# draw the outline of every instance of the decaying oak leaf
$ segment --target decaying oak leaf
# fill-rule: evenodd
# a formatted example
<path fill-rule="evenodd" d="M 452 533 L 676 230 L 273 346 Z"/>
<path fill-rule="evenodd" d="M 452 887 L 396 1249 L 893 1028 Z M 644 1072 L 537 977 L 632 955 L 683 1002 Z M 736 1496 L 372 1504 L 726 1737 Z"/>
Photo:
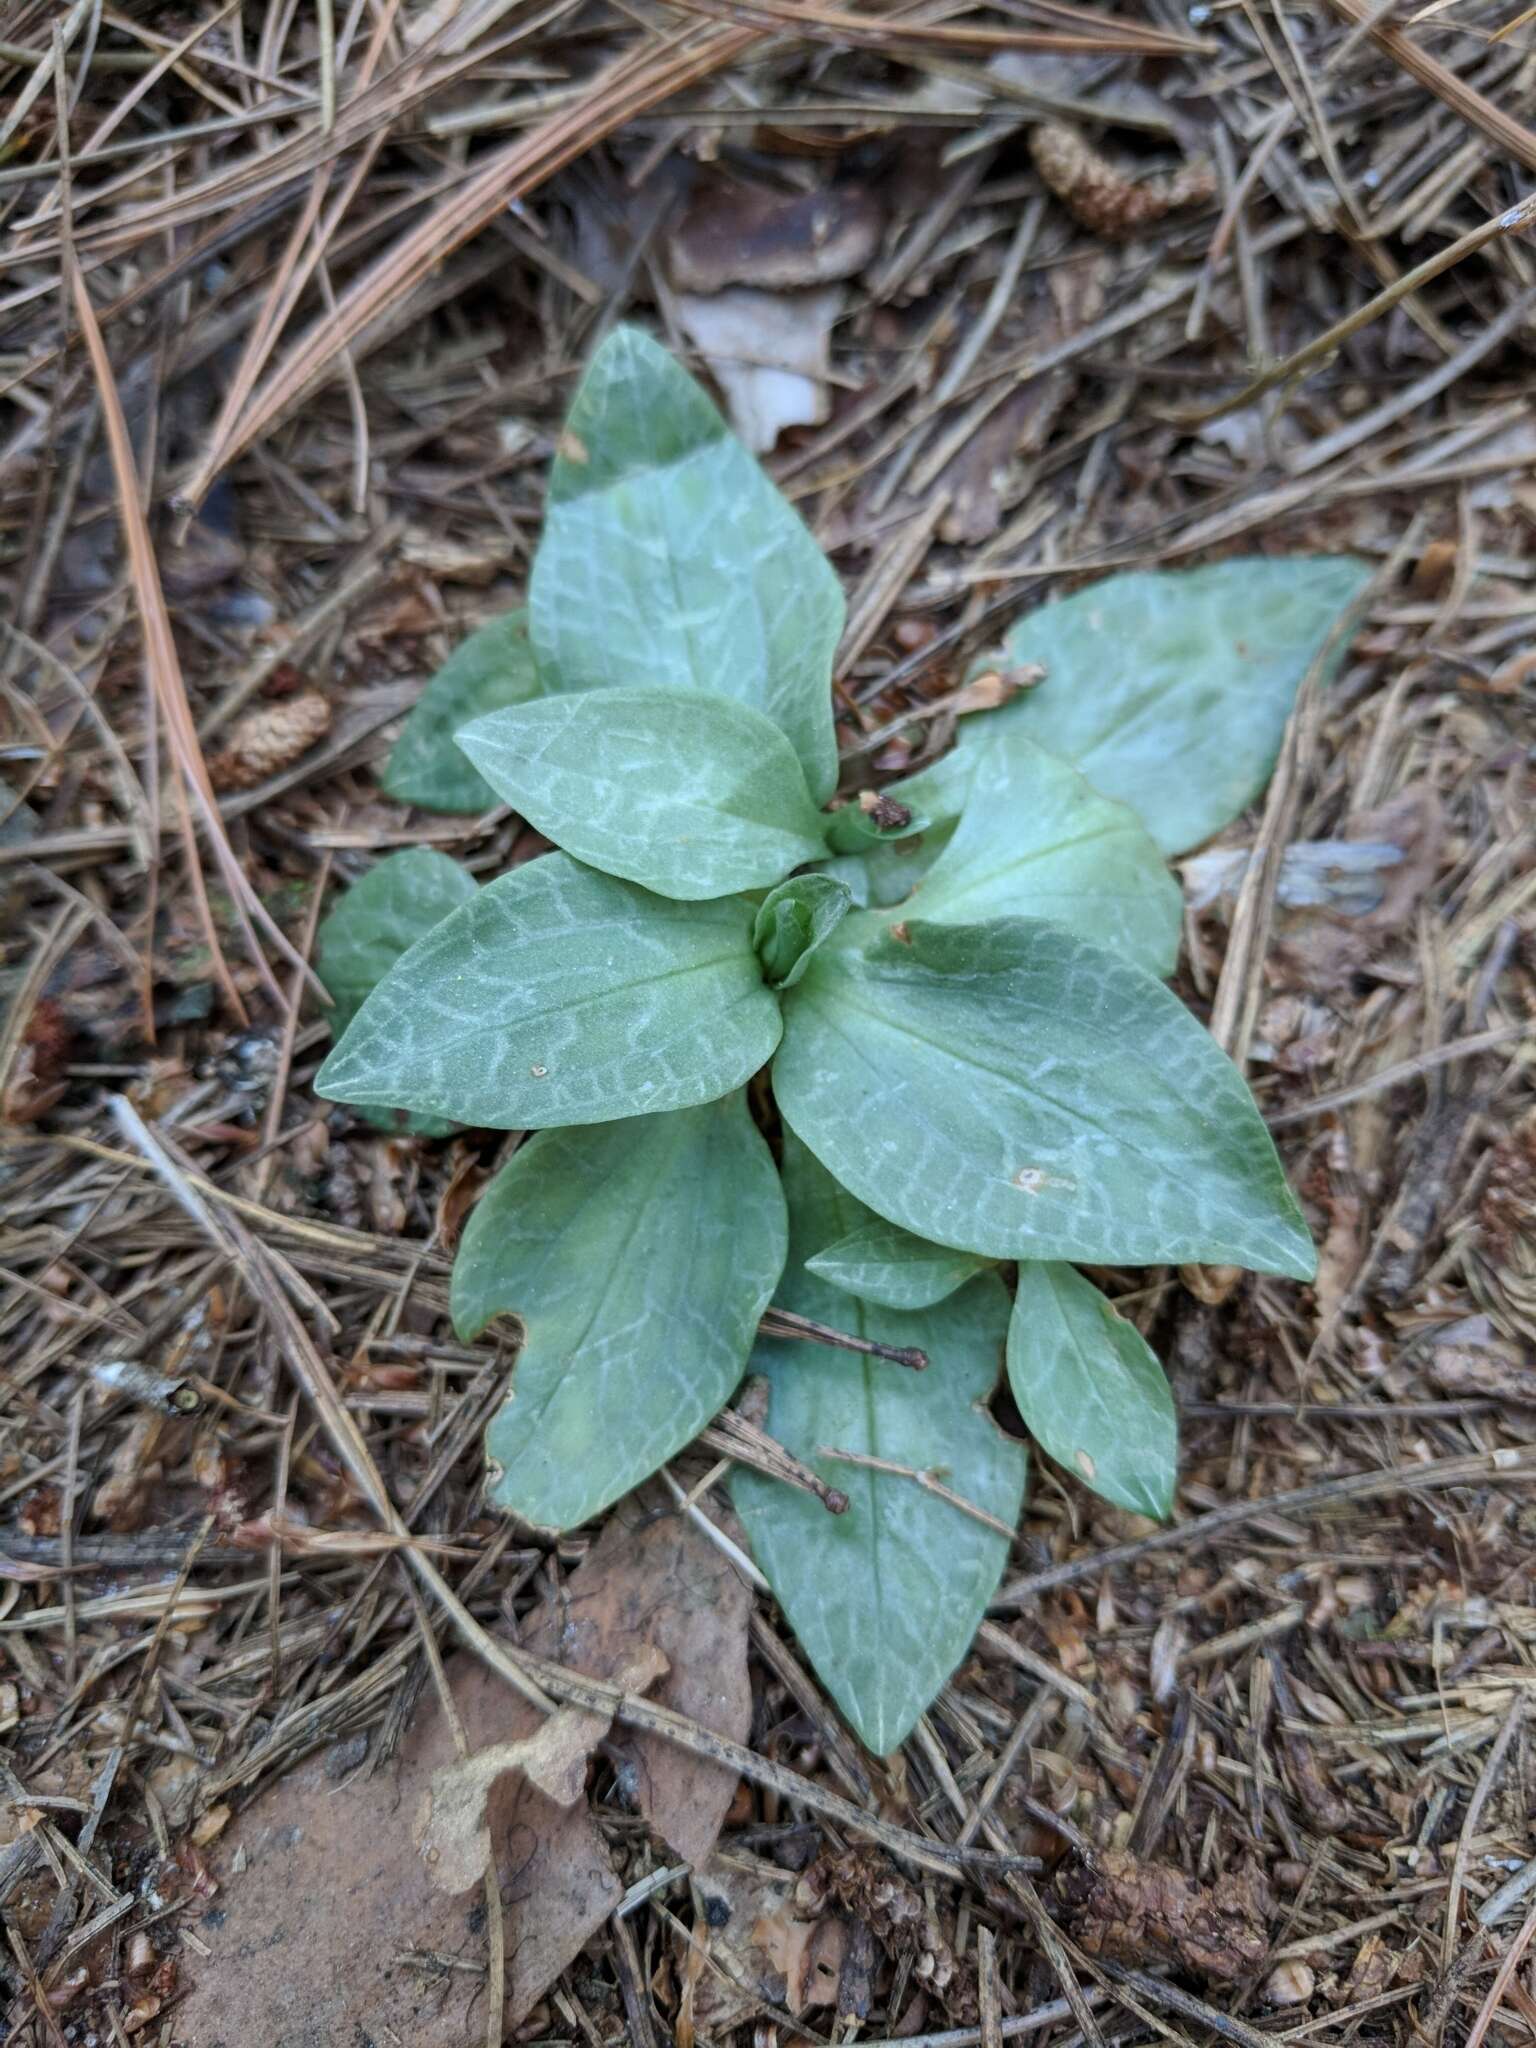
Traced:
<path fill-rule="evenodd" d="M 487 1814 L 492 1791 L 503 1778 L 518 1773 L 530 1787 L 559 1808 L 571 1807 L 583 1796 L 590 1753 L 609 1731 L 612 1716 L 569 1707 L 555 1711 L 527 1736 L 497 1743 L 436 1769 L 417 1809 L 412 1833 L 434 1888 L 453 1894 L 465 1892 L 482 1879 L 493 1845 Z M 614 1677 L 624 1690 L 644 1693 L 667 1668 L 667 1659 L 648 1646 Z"/>

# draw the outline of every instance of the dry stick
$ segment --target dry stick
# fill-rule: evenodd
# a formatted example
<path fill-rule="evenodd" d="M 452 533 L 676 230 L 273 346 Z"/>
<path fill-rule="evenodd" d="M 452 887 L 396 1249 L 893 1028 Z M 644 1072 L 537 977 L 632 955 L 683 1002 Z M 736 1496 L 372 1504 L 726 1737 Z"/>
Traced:
<path fill-rule="evenodd" d="M 694 1439 L 701 1447 L 733 1462 L 743 1464 L 815 1497 L 832 1514 L 844 1514 L 850 1505 L 847 1494 L 831 1487 L 784 1446 L 738 1412 L 727 1408 Z"/>
<path fill-rule="evenodd" d="M 859 2048 L 980 2048 L 983 2038 L 980 2025 L 948 2029 L 903 2037 L 877 2037 L 863 2041 Z M 1065 1999 L 1057 1999 L 1027 2014 L 1002 2018 L 997 2035 L 1002 2040 L 1016 2039 L 1042 2031 L 1072 2017 L 1072 2010 Z M 1103 2003 L 1106 1999 L 1102 1991 L 1094 1990 L 1084 1995 L 1092 2002 Z"/>
<path fill-rule="evenodd" d="M 1038 1860 L 961 1850 L 916 1835 L 870 1815 L 837 1794 L 762 1756 L 646 1699 L 527 1653 L 491 1635 L 472 1615 L 443 1576 L 419 1549 L 409 1546 L 402 1554 L 466 1647 L 540 1710 L 552 1711 L 556 1701 L 571 1704 L 657 1736 L 818 1813 L 915 1864 L 949 1877 L 975 1865 L 997 1872 L 1038 1868 Z M 338 1392 L 315 1345 L 282 1284 L 274 1258 L 238 1222 L 215 1217 L 163 1140 L 151 1133 L 126 1097 L 113 1097 L 114 1119 L 217 1248 L 239 1268 L 267 1317 L 288 1368 L 314 1408 L 334 1452 L 385 1529 L 397 1538 L 409 1536 L 356 1422 Z"/>
<path fill-rule="evenodd" d="M 1266 1116 L 1271 1131 L 1307 1121 L 1445 1066 L 1531 1036 L 1532 1026 L 1527 1022 L 1514 1022 L 1456 1040 L 1422 1054 L 1410 1056 L 1309 1101 Z"/>
<path fill-rule="evenodd" d="M 771 1306 L 760 1319 L 759 1330 L 763 1336 L 803 1339 L 881 1359 L 917 1371 L 925 1370 L 929 1362 L 927 1354 L 918 1347 L 896 1347 L 846 1333 L 786 1309 Z"/>
<path fill-rule="evenodd" d="M 1164 1528 L 1143 1539 L 1122 1544 L 1028 1574 L 1001 1588 L 990 1606 L 1005 1611 L 1023 1606 L 1042 1592 L 1136 1562 L 1155 1552 L 1200 1544 L 1263 1515 L 1280 1515 L 1328 1503 L 1504 1479 L 1536 1480 L 1536 1449 L 1525 1453 L 1509 1447 L 1487 1454 L 1431 1461 L 1419 1466 L 1353 1474 L 1254 1501 L 1237 1502 L 1174 1527 Z"/>
<path fill-rule="evenodd" d="M 803 37 L 889 52 L 904 49 L 1022 50 L 1101 54 L 1121 52 L 1143 55 L 1210 55 L 1213 45 L 1199 38 L 1063 7 L 1050 10 L 1066 20 L 1083 22 L 1085 27 L 1068 30 L 1009 29 L 970 24 L 922 24 L 885 18 L 876 20 L 827 7 L 813 8 L 790 5 L 788 0 L 668 0 L 671 5 L 721 21 L 757 21 L 776 33 L 790 28 Z"/>
<path fill-rule="evenodd" d="M 358 192 L 387 136 L 382 128 L 365 141 L 326 221 L 316 228 L 335 168 L 334 161 L 316 166 L 308 198 L 298 214 L 257 319 L 250 332 L 210 435 L 208 451 L 196 474 L 187 483 L 182 494 L 189 502 L 199 502 L 209 489 L 219 452 L 269 357 L 325 248 Z M 396 9 L 391 7 L 378 24 L 361 61 L 353 97 L 368 89 Z M 329 133 L 335 121 L 334 75 L 329 114 L 322 116 L 322 128 Z"/>
<path fill-rule="evenodd" d="M 1536 1932 L 1536 1906 L 1533 1906 L 1502 1961 L 1466 2040 L 1465 2048 L 1480 2048 L 1517 1966 Z"/>
<path fill-rule="evenodd" d="M 199 1196 L 253 1222 L 273 1237 L 287 1236 L 321 1249 L 376 1257 L 379 1241 L 365 1233 L 319 1224 L 279 1212 L 217 1185 L 192 1169 L 184 1169 L 181 1178 Z M 914 1347 L 892 1347 L 861 1338 L 780 1308 L 769 1308 L 758 1322 L 760 1336 L 807 1341 L 877 1357 L 912 1370 L 924 1370 L 928 1363 L 927 1354 Z M 73 1134 L 50 1134 L 52 1143 L 115 1166 L 153 1174 L 155 1167 L 142 1158 Z M 0 1150 L 6 1145 L 24 1146 L 37 1140 L 19 1136 L 0 1140 Z M 440 1258 L 436 1270 L 446 1272 L 449 1262 Z"/>
<path fill-rule="evenodd" d="M 1262 965 L 1268 945 L 1283 851 L 1291 838 L 1300 803 L 1302 780 L 1314 747 L 1321 682 L 1334 655 L 1355 630 L 1377 585 L 1375 578 L 1334 625 L 1304 676 L 1267 797 L 1259 830 L 1239 891 L 1209 1027 L 1215 1041 L 1242 1071 L 1245 1067 L 1259 1002 Z"/>
<path fill-rule="evenodd" d="M 1373 322 L 1404 298 L 1497 238 L 1520 231 L 1536 223 L 1536 195 L 1532 195 L 1497 217 L 1491 218 L 1412 269 L 1359 308 L 1338 321 L 1305 346 L 1277 362 L 1235 394 L 1216 405 L 1188 415 L 1180 424 L 1199 425 L 1241 409 L 1277 386 L 1292 380 L 1334 352 L 1343 341 Z"/>
<path fill-rule="evenodd" d="M 920 1488 L 1012 1541 L 1018 1532 L 1015 1528 L 944 1485 L 927 1472 L 880 1457 L 819 1444 L 816 1455 L 860 1468 L 912 1481 Z"/>
<path fill-rule="evenodd" d="M 1479 329 L 1462 348 L 1422 378 L 1329 435 L 1307 444 L 1287 465 L 1293 477 L 1303 477 L 1366 442 L 1402 418 L 1429 403 L 1503 343 L 1536 312 L 1536 286 L 1510 302 L 1496 318 Z M 1530 221 L 1536 222 L 1536 195 L 1522 204 Z"/>
<path fill-rule="evenodd" d="M 486 1918 L 488 1967 L 487 1976 L 486 2048 L 500 2048 L 505 2033 L 505 1914 L 495 1847 L 488 1845 L 482 1881 Z M 467 1736 L 443 1663 L 439 1644 L 419 1588 L 407 1577 L 406 1588 L 422 1652 L 431 1674 L 439 1704 L 446 1722 L 458 1761 L 462 1763 L 470 1754 Z"/>
<path fill-rule="evenodd" d="M 192 793 L 199 774 L 210 813 L 210 828 L 221 867 L 233 876 L 231 892 L 251 953 L 275 998 L 279 991 L 244 911 L 244 894 L 248 887 L 212 809 L 212 794 L 201 752 L 193 739 L 191 756 L 184 751 L 191 719 L 139 491 L 139 480 L 122 408 L 85 282 L 75 256 L 71 225 L 68 119 L 62 87 L 63 43 L 55 30 L 54 59 L 59 78 L 59 122 L 62 204 L 62 259 L 98 388 L 140 617 L 145 661 L 153 694 L 166 725 L 181 778 L 183 799 L 178 807 L 188 873 L 215 974 L 231 1011 L 243 1023 L 248 1015 L 229 970 L 209 904 L 192 821 Z M 179 691 L 185 730 L 175 714 L 174 699 Z M 153 758 L 153 734 L 148 745 Z"/>
<path fill-rule="evenodd" d="M 1499 1776 L 1512 1741 L 1524 1717 L 1526 1696 L 1516 1691 L 1498 1735 L 1489 1752 L 1466 1809 L 1447 1888 L 1442 1947 L 1442 1967 L 1445 1990 L 1453 1993 L 1458 1972 L 1453 1969 L 1455 1936 L 1466 1871 L 1481 1812 Z M 1441 2031 L 1448 2018 L 1453 1996 L 1435 2002 L 1442 2007 L 1439 2014 Z M 1474 1937 L 1472 1953 L 1481 1945 Z"/>

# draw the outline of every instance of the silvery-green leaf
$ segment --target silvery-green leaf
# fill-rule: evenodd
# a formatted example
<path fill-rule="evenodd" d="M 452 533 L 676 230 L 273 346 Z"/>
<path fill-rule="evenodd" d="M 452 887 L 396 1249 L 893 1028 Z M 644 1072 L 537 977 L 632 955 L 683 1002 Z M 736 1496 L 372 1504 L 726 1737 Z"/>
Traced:
<path fill-rule="evenodd" d="M 802 977 L 814 952 L 825 942 L 851 908 L 847 887 L 821 872 L 791 877 L 769 892 L 758 911 L 754 924 L 753 943 L 768 986 L 777 989 L 791 987 Z"/>
<path fill-rule="evenodd" d="M 792 741 L 814 800 L 822 804 L 837 785 L 829 674 L 845 611 L 837 579 L 804 525 L 688 375 L 657 344 L 635 329 L 620 326 L 600 347 L 577 391 L 551 477 L 544 535 L 536 556 L 530 588 L 531 631 L 541 676 L 549 692 L 654 685 L 730 696 L 766 714 Z"/>
<path fill-rule="evenodd" d="M 460 730 L 457 741 L 493 790 L 546 836 L 579 860 L 678 900 L 701 900 L 775 884 L 792 869 L 825 854 L 824 820 L 811 800 L 797 755 L 776 724 L 748 705 L 673 689 L 628 687 L 560 696 L 493 713 Z"/>
<path fill-rule="evenodd" d="M 316 1079 L 317 1093 L 351 1103 L 396 1104 L 477 1126 L 512 1129 L 602 1122 L 707 1102 L 740 1086 L 772 1053 L 782 1029 L 777 999 L 763 984 L 751 943 L 754 905 L 740 897 L 686 907 L 552 853 L 498 878 L 411 948 L 371 994 Z"/>
<path fill-rule="evenodd" d="M 1119 1315 L 1102 1294 L 1069 1265 L 1048 1261 L 1021 1265 L 1007 1344 L 1008 1379 L 1022 1418 L 1042 1448 L 1101 1496 L 1117 1505 L 1161 1519 L 1171 1513 L 1177 1468 L 1177 1417 L 1163 1368 L 1134 1325 Z"/>
<path fill-rule="evenodd" d="M 1045 665 L 1046 679 L 1001 708 L 966 721 L 961 749 L 984 745 L 995 731 L 1020 730 L 1050 752 L 1076 763 L 1095 789 L 1134 808 L 1163 852 L 1174 855 L 1200 843 L 1246 808 L 1264 787 L 1272 771 L 1299 684 L 1370 575 L 1365 564 L 1347 557 L 1237 558 L 1196 569 L 1123 573 L 1023 616 L 1008 633 L 1003 660 Z"/>
<path fill-rule="evenodd" d="M 450 1305 L 459 1337 L 471 1342 L 497 1313 L 516 1313 L 525 1330 L 508 1398 L 486 1431 L 491 1501 L 538 1526 L 564 1530 L 582 1523 L 635 1486 L 693 1438 L 725 1404 L 743 1373 L 760 1317 L 779 1281 L 786 1250 L 785 1202 L 771 1155 L 738 1089 L 721 1101 L 672 1113 L 537 1134 L 497 1174 L 470 1217 L 453 1268 Z"/>
<path fill-rule="evenodd" d="M 832 1173 L 879 1214 L 926 1239 L 999 1258 L 1061 1258 L 1101 1264 L 1209 1260 L 1310 1279 L 1316 1256 L 1268 1133 L 1240 1076 L 1178 999 L 1153 977 L 1053 924 L 1016 918 L 954 928 L 863 912 L 849 917 L 784 1001 L 785 1029 L 772 1080 L 782 1116 Z"/>
<path fill-rule="evenodd" d="M 850 1295 L 892 1308 L 914 1310 L 937 1304 L 993 1262 L 983 1256 L 933 1244 L 877 1217 L 871 1217 L 841 1239 L 806 1260 L 807 1269 Z"/>
<path fill-rule="evenodd" d="M 909 900 L 913 912 L 929 921 L 956 925 L 1015 915 L 1048 919 L 1121 955 L 1158 976 L 1171 975 L 1177 959 L 1182 911 L 1180 891 L 1159 851 L 1130 807 L 1099 795 L 1075 769 L 1045 752 L 1015 730 L 1000 731 L 975 763 L 963 811 L 950 839 Z"/>
<path fill-rule="evenodd" d="M 994 1274 L 979 1275 L 938 1306 L 909 1314 L 855 1300 L 805 1268 L 809 1250 L 844 1235 L 868 1215 L 787 1135 L 783 1168 L 791 1213 L 791 1257 L 778 1298 L 785 1307 L 876 1341 L 924 1349 L 931 1362 L 924 1373 L 807 1343 L 759 1340 L 751 1365 L 771 1383 L 767 1429 L 851 1499 L 847 1513 L 831 1517 L 815 1498 L 754 1472 L 738 1468 L 730 1487 L 753 1551 L 805 1653 L 842 1713 L 870 1750 L 885 1755 L 901 1743 L 966 1653 L 1006 1562 L 1006 1537 L 908 1479 L 827 1459 L 822 1449 L 853 1451 L 919 1470 L 1011 1528 L 1020 1512 L 1027 1466 L 1024 1446 L 1003 1436 L 985 1406 L 996 1385 L 1008 1314 L 1007 1294 Z"/>
<path fill-rule="evenodd" d="M 319 927 L 316 940 L 316 970 L 334 1002 L 327 1018 L 334 1038 L 340 1041 L 365 999 L 411 945 L 478 893 L 474 879 L 449 856 L 430 848 L 403 849 L 384 858 L 344 892 Z M 453 1126 L 443 1119 L 409 1116 L 394 1104 L 364 1114 L 381 1129 L 435 1137 L 446 1136 Z"/>
<path fill-rule="evenodd" d="M 425 687 L 392 750 L 382 780 L 386 794 L 433 811 L 474 814 L 495 804 L 495 794 L 459 749 L 453 736 L 462 725 L 482 714 L 537 697 L 540 685 L 529 641 L 526 609 L 520 608 L 481 627 L 459 645 Z"/>

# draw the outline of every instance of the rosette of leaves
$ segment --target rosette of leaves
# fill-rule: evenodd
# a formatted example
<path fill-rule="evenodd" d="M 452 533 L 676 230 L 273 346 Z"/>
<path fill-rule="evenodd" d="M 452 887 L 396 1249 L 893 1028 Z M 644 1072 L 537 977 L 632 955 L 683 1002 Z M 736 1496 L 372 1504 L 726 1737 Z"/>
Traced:
<path fill-rule="evenodd" d="M 389 786 L 435 805 L 506 803 L 559 848 L 466 892 L 444 915 L 440 876 L 415 928 L 380 881 L 412 856 L 391 855 L 332 913 L 329 948 L 357 958 L 373 889 L 393 905 L 379 974 L 320 1071 L 320 1094 L 365 1109 L 532 1135 L 493 1179 L 466 1227 L 452 1278 L 452 1319 L 465 1340 L 509 1312 L 523 1331 L 509 1397 L 487 1433 L 491 1499 L 534 1525 L 564 1530 L 599 1512 L 685 1446 L 753 1368 L 769 1380 L 768 1428 L 851 1500 L 840 1518 L 777 1480 L 741 1473 L 734 1491 L 755 1553 L 822 1678 L 860 1736 L 881 1752 L 900 1742 L 961 1657 L 1001 1573 L 1024 1489 L 1024 1451 L 986 1412 L 1002 1371 L 1043 1450 L 1108 1499 L 1156 1516 L 1171 1507 L 1176 1457 L 1174 1406 L 1154 1354 L 1076 1267 L 1206 1261 L 1308 1280 L 1314 1249 L 1243 1080 L 1169 988 L 1181 910 L 1164 852 L 1223 823 L 1263 782 L 1293 695 L 1361 581 L 1356 565 L 1308 560 L 1252 566 L 1110 582 L 1042 613 L 1018 656 L 1051 662 L 1045 685 L 970 726 L 956 753 L 874 806 L 840 799 L 829 684 L 844 611 L 836 579 L 808 532 L 686 374 L 638 331 L 619 329 L 599 350 L 578 390 L 555 464 L 527 610 L 430 684 L 402 739 Z M 921 1376 L 873 1357 L 756 1336 L 762 1310 L 772 1301 L 931 1360 Z"/>

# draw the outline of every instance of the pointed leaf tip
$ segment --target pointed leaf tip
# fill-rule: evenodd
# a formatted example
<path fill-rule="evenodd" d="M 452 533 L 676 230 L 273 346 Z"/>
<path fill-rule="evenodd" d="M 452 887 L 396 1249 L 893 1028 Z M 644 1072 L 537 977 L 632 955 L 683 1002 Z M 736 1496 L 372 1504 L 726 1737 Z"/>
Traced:
<path fill-rule="evenodd" d="M 634 328 L 620 328 L 598 349 L 577 392 L 551 478 L 546 524 L 530 585 L 531 629 L 540 672 L 550 692 L 651 685 L 730 696 L 769 717 L 791 741 L 815 803 L 825 802 L 838 781 L 829 678 L 845 612 L 839 583 L 804 523 L 725 424 L 703 391 L 660 346 Z"/>

